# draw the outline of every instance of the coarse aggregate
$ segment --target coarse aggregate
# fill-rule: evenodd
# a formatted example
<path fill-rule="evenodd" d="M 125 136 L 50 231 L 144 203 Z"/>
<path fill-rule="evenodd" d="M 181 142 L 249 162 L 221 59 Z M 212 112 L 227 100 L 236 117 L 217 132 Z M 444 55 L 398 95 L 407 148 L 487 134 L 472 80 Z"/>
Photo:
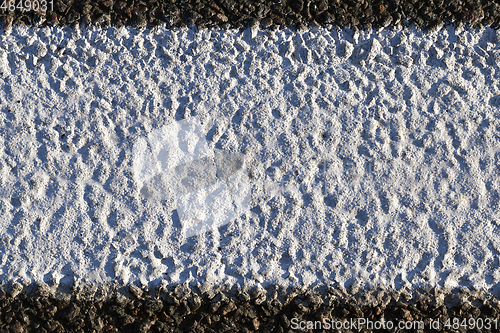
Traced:
<path fill-rule="evenodd" d="M 58 292 L 56 287 L 40 285 L 29 296 L 16 284 L 8 293 L 0 289 L 0 332 L 243 332 L 296 332 L 315 324 L 315 332 L 371 332 L 376 331 L 393 332 L 498 332 L 500 321 L 500 306 L 498 300 L 490 295 L 464 289 L 447 292 L 436 289 L 413 291 L 401 291 L 373 290 L 354 295 L 334 288 L 326 288 L 320 291 L 296 290 L 281 295 L 278 290 L 256 289 L 249 293 L 233 291 L 204 294 L 180 285 L 170 290 L 147 291 L 134 286 L 113 291 L 95 289 L 64 294 Z M 375 330 L 365 324 L 360 324 L 359 318 L 386 326 L 381 330 Z M 399 329 L 400 323 L 411 323 L 415 329 Z M 339 323 L 346 323 L 341 330 L 331 329 Z M 473 325 L 483 325 L 482 329 L 472 329 Z M 458 329 L 452 326 L 461 323 Z M 463 326 L 464 319 L 469 326 Z M 439 321 L 439 326 L 431 324 Z"/>
<path fill-rule="evenodd" d="M 426 28 L 430 28 L 451 23 L 475 26 L 488 25 L 497 29 L 500 25 L 500 4 L 494 0 L 316 0 L 245 0 L 241 1 L 231 0 L 140 0 L 117 1 L 111 0 L 48 0 L 45 11 L 37 10 L 27 10 L 17 9 L 20 0 L 15 0 L 16 6 L 0 9 L 0 17 L 6 26 L 17 24 L 33 25 L 37 26 L 78 24 L 95 25 L 113 25 L 117 26 L 132 25 L 139 27 L 154 26 L 165 24 L 169 27 L 192 26 L 199 28 L 207 28 L 219 26 L 228 27 L 242 27 L 258 23 L 267 28 L 290 26 L 301 27 L 308 26 L 312 24 L 356 28 L 372 27 L 377 28 L 400 24 L 412 24 Z"/>

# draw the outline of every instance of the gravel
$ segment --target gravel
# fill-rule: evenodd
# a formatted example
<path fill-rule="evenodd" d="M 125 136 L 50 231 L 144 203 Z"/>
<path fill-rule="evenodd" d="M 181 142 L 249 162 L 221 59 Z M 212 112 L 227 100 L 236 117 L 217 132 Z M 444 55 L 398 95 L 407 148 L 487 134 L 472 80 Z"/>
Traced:
<path fill-rule="evenodd" d="M 154 26 L 165 23 L 168 27 L 190 26 L 194 25 L 199 28 L 220 26 L 231 27 L 241 27 L 260 22 L 265 27 L 291 26 L 300 27 L 312 24 L 321 25 L 325 24 L 343 27 L 386 27 L 390 25 L 410 23 L 430 29 L 445 23 L 468 24 L 472 26 L 489 25 L 497 29 L 500 25 L 500 4 L 495 0 L 341 0 L 274 0 L 270 1 L 258 0 L 171 0 L 167 1 L 145 0 L 141 1 L 87 0 L 82 1 L 66 0 L 53 0 L 53 8 L 49 5 L 46 12 L 1 10 L 0 14 L 5 26 L 20 24 L 41 26 L 46 25 L 90 24 L 101 25 L 134 25 L 138 27 Z"/>
<path fill-rule="evenodd" d="M 454 331 L 443 326 L 448 320 L 451 326 L 455 317 L 460 321 L 473 319 L 491 320 L 491 329 L 477 329 L 473 332 L 490 332 L 499 331 L 494 327 L 495 320 L 500 321 L 500 303 L 489 295 L 472 292 L 463 288 L 452 292 L 445 292 L 435 289 L 424 291 L 400 292 L 376 290 L 355 295 L 349 295 L 335 288 L 319 291 L 306 291 L 290 290 L 282 294 L 267 290 L 263 296 L 262 290 L 250 296 L 245 292 L 228 292 L 210 296 L 198 293 L 194 290 L 186 290 L 180 298 L 175 289 L 168 291 L 163 290 L 152 293 L 145 290 L 140 298 L 137 293 L 126 289 L 108 295 L 104 299 L 84 297 L 81 293 L 63 294 L 52 293 L 48 296 L 40 296 L 35 293 L 21 292 L 13 297 L 1 290 L 0 305 L 0 332 L 253 332 L 288 332 L 301 326 L 316 325 L 320 322 L 332 325 L 337 322 L 358 323 L 356 327 L 342 331 L 370 332 L 367 326 L 359 324 L 358 318 L 380 323 L 384 322 L 387 327 L 392 323 L 395 328 L 384 330 L 388 332 L 418 332 L 429 331 L 433 321 L 439 320 L 441 331 Z M 424 330 L 398 330 L 399 322 L 423 323 Z M 323 326 L 324 332 L 329 330 Z"/>

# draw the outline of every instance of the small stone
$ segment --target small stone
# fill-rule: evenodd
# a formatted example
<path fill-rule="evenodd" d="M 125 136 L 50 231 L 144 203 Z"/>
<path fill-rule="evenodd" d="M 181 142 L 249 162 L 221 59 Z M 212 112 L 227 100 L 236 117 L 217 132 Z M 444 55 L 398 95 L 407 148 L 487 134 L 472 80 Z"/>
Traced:
<path fill-rule="evenodd" d="M 224 23 L 228 22 L 228 18 L 223 14 L 221 13 L 219 13 L 215 15 L 215 20 L 220 23 Z"/>
<path fill-rule="evenodd" d="M 80 20 L 81 16 L 80 14 L 74 11 L 71 11 L 66 17 L 68 23 L 72 23 Z"/>
<path fill-rule="evenodd" d="M 318 3 L 317 7 L 320 12 L 324 12 L 324 11 L 328 10 L 328 1 L 326 0 L 321 0 L 319 4 Z"/>
<path fill-rule="evenodd" d="M 80 313 L 80 309 L 75 303 L 71 303 L 66 311 L 64 316 L 66 320 L 71 321 L 73 321 Z"/>
<path fill-rule="evenodd" d="M 210 315 L 206 315 L 205 317 L 204 315 L 203 322 L 203 323 L 209 326 L 212 324 L 211 316 Z"/>
<path fill-rule="evenodd" d="M 18 322 L 17 322 L 11 326 L 10 331 L 13 333 L 23 333 L 24 331 L 24 329 L 22 325 Z"/>
<path fill-rule="evenodd" d="M 335 16 L 328 12 L 324 12 L 326 13 L 323 13 L 323 20 L 324 24 L 331 25 L 335 23 Z"/>
<path fill-rule="evenodd" d="M 124 307 L 129 303 L 130 299 L 121 293 L 117 293 L 115 297 L 116 302 L 119 306 Z"/>
<path fill-rule="evenodd" d="M 44 306 L 40 300 L 41 299 L 36 298 L 33 302 L 33 304 L 32 302 L 34 308 L 38 310 L 42 309 Z"/>
<path fill-rule="evenodd" d="M 274 24 L 273 19 L 269 18 L 266 18 L 262 20 L 262 24 L 266 29 L 270 27 Z"/>
<path fill-rule="evenodd" d="M 111 19 L 109 15 L 105 14 L 103 14 L 94 22 L 96 25 L 101 26 L 101 25 L 106 26 L 110 25 Z"/>
<path fill-rule="evenodd" d="M 107 8 L 111 8 L 113 6 L 114 2 L 114 0 L 104 0 L 100 2 L 103 6 Z"/>
<path fill-rule="evenodd" d="M 147 303 L 145 306 L 145 310 L 153 312 L 153 313 L 158 312 L 163 309 L 163 303 L 161 300 L 155 299 L 147 302 Z"/>
<path fill-rule="evenodd" d="M 49 286 L 45 283 L 40 283 L 37 288 L 36 290 L 36 294 L 43 297 L 47 297 L 51 295 L 51 290 Z"/>
<path fill-rule="evenodd" d="M 19 283 L 15 283 L 12 287 L 12 289 L 10 293 L 10 297 L 14 298 L 19 295 L 22 291 L 23 290 L 23 286 Z"/>
<path fill-rule="evenodd" d="M 214 2 L 211 2 L 209 5 L 209 7 L 219 12 L 223 12 L 222 11 L 218 5 Z"/>
<path fill-rule="evenodd" d="M 256 9 L 257 16 L 259 19 L 263 19 L 266 17 L 268 17 L 268 15 L 270 12 L 270 8 L 267 6 L 261 5 L 263 4 L 258 4 L 257 7 L 257 11 Z"/>
<path fill-rule="evenodd" d="M 140 333 L 147 333 L 151 327 L 154 323 L 153 321 L 148 320 L 144 320 L 138 323 L 137 324 L 137 329 L 136 331 Z"/>
<path fill-rule="evenodd" d="M 127 314 L 123 315 L 125 316 L 120 317 L 120 321 L 121 325 L 125 326 L 134 323 L 135 319 L 135 318 Z"/>
<path fill-rule="evenodd" d="M 382 21 L 381 26 L 384 28 L 388 27 L 393 21 L 393 17 L 391 15 L 387 14 L 388 15 L 385 15 Z"/>
<path fill-rule="evenodd" d="M 169 296 L 168 295 L 165 299 L 168 304 L 175 306 L 179 306 L 180 302 L 179 301 L 176 297 Z"/>
<path fill-rule="evenodd" d="M 18 312 L 23 308 L 23 305 L 21 300 L 17 299 L 13 301 L 11 307 L 12 310 L 17 313 Z"/>
<path fill-rule="evenodd" d="M 191 291 L 186 287 L 181 285 L 177 285 L 174 289 L 174 294 L 177 299 L 180 300 L 187 296 Z"/>
<path fill-rule="evenodd" d="M 406 309 L 408 306 L 406 303 L 401 302 L 397 302 L 396 306 L 400 308 Z"/>
<path fill-rule="evenodd" d="M 250 295 L 246 292 L 242 292 L 238 295 L 238 299 L 243 302 L 247 302 L 251 300 L 251 299 Z"/>
<path fill-rule="evenodd" d="M 284 307 L 283 306 L 279 300 L 275 299 L 271 302 L 271 306 L 275 309 L 276 312 L 282 311 L 280 310 Z"/>
<path fill-rule="evenodd" d="M 45 327 L 49 332 L 53 332 L 57 330 L 61 327 L 61 325 L 58 321 L 51 319 L 46 323 Z"/>
<path fill-rule="evenodd" d="M 196 311 L 201 307 L 202 303 L 202 302 L 201 298 L 197 295 L 193 295 L 192 297 L 188 298 L 188 303 L 192 313 Z"/>
<path fill-rule="evenodd" d="M 53 12 L 50 15 L 50 21 L 49 21 L 52 25 L 56 26 L 54 25 L 59 25 L 59 18 L 57 14 Z"/>
<path fill-rule="evenodd" d="M 406 321 L 412 321 L 413 319 L 409 310 L 401 308 L 401 310 L 403 317 Z"/>
<path fill-rule="evenodd" d="M 260 305 L 262 303 L 266 300 L 266 291 L 260 286 L 258 286 L 252 293 L 251 295 L 254 300 L 254 302 L 256 305 Z"/>
<path fill-rule="evenodd" d="M 103 321 L 101 317 L 95 317 L 95 318 L 91 323 L 91 327 L 96 330 L 99 331 L 103 329 L 104 325 Z"/>
<path fill-rule="evenodd" d="M 286 23 L 286 20 L 283 18 L 279 17 L 275 17 L 274 19 L 273 17 L 273 21 L 275 25 L 282 26 Z"/>
<path fill-rule="evenodd" d="M 258 330 L 260 326 L 260 323 L 258 319 L 256 318 L 255 317 L 252 321 L 253 328 L 256 330 Z"/>
<path fill-rule="evenodd" d="M 280 319 L 282 324 L 286 327 L 290 327 L 290 321 L 288 317 L 284 314 L 283 314 Z"/>
<path fill-rule="evenodd" d="M 291 4 L 291 8 L 292 8 L 294 12 L 299 13 L 303 10 L 304 5 L 304 1 L 302 0 L 298 0 L 296 1 L 292 1 Z"/>
<path fill-rule="evenodd" d="M 138 299 L 141 299 L 143 294 L 143 291 L 138 287 L 134 285 L 130 285 L 129 288 L 130 293 L 135 297 Z"/>
<path fill-rule="evenodd" d="M 300 302 L 297 306 L 297 308 L 300 313 L 307 314 L 309 311 L 309 309 L 301 303 Z"/>
<path fill-rule="evenodd" d="M 473 318 L 477 319 L 478 318 L 481 316 L 481 310 L 479 308 L 475 308 L 473 309 L 472 309 L 471 313 Z"/>
<path fill-rule="evenodd" d="M 136 14 L 138 15 L 134 17 L 133 21 L 133 25 L 138 28 L 145 28 L 147 25 L 147 21 L 143 14 Z"/>
<path fill-rule="evenodd" d="M 209 307 L 210 313 L 216 313 L 219 308 L 221 304 L 220 302 L 212 302 Z"/>
<path fill-rule="evenodd" d="M 221 315 L 223 315 L 224 316 L 233 311 L 236 310 L 237 306 L 233 303 L 235 302 L 229 302 L 226 306 L 225 305 L 221 311 Z"/>
<path fill-rule="evenodd" d="M 92 19 L 90 15 L 84 15 L 82 21 L 86 26 L 90 26 L 92 23 Z M 74 21 L 77 22 L 79 21 Z M 75 25 L 76 27 L 76 24 Z"/>
<path fill-rule="evenodd" d="M 221 305 L 227 301 L 227 297 L 223 294 L 222 293 L 218 293 L 211 301 L 210 307 L 210 311 L 211 313 L 215 313 L 219 308 Z"/>
<path fill-rule="evenodd" d="M 17 319 L 19 320 L 21 324 L 28 324 L 29 322 L 29 318 L 27 314 L 25 313 L 27 312 L 26 309 L 22 309 L 17 315 Z"/>
<path fill-rule="evenodd" d="M 48 307 L 45 312 L 45 314 L 48 316 L 46 317 L 53 318 L 56 313 L 58 309 L 57 306 L 53 305 L 53 306 Z"/>
<path fill-rule="evenodd" d="M 463 311 L 468 312 L 472 307 L 472 306 L 469 302 L 465 302 L 461 305 L 460 309 Z"/>
<path fill-rule="evenodd" d="M 194 320 L 191 320 L 193 321 L 188 322 L 185 328 L 190 331 L 196 331 L 196 329 L 198 325 L 198 321 Z"/>
<path fill-rule="evenodd" d="M 2 27 L 3 27 L 5 31 L 10 31 L 12 28 L 13 21 L 13 17 L 12 16 L 8 16 L 3 18 Z"/>
<path fill-rule="evenodd" d="M 14 317 L 14 313 L 9 311 L 10 312 L 5 313 L 4 318 L 5 318 L 5 322 L 8 324 L 10 324 L 12 321 Z"/>
<path fill-rule="evenodd" d="M 187 316 L 191 314 L 191 311 L 187 303 L 187 301 L 183 301 L 181 305 L 178 309 L 178 314 L 182 317 Z"/>
<path fill-rule="evenodd" d="M 175 306 L 168 306 L 166 310 L 166 312 L 169 316 L 173 316 L 175 314 L 176 308 Z"/>

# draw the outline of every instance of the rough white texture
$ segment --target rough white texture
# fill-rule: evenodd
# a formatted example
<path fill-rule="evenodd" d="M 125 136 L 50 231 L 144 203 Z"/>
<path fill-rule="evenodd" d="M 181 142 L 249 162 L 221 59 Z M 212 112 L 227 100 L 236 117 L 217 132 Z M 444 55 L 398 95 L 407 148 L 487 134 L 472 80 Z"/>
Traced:
<path fill-rule="evenodd" d="M 140 139 L 135 142 L 132 155 L 135 182 L 142 195 L 158 204 L 158 200 L 167 200 L 176 205 L 177 213 L 182 225 L 182 236 L 188 238 L 199 234 L 203 232 L 212 231 L 236 219 L 241 215 L 250 212 L 251 198 L 251 184 L 248 178 L 248 171 L 245 167 L 245 156 L 241 154 L 229 154 L 219 150 L 211 150 L 208 146 L 205 133 L 198 118 L 193 116 L 180 121 L 173 122 L 149 133 L 148 140 Z"/>
<path fill-rule="evenodd" d="M 499 209 L 500 125 L 500 35 L 491 29 L 459 32 L 446 28 L 428 35 L 412 28 L 360 32 L 314 29 L 308 31 L 212 30 L 181 30 L 87 29 L 79 33 L 66 28 L 16 28 L 0 36 L 0 281 L 54 281 L 63 283 L 115 281 L 148 285 L 185 283 L 206 288 L 215 285 L 252 287 L 261 284 L 301 285 L 334 284 L 355 289 L 376 286 L 395 288 L 434 285 L 449 288 L 464 286 L 498 292 L 500 280 L 500 213 Z M 183 237 L 176 208 L 169 200 L 152 202 L 143 197 L 133 175 L 133 145 L 164 125 L 192 117 L 199 117 L 210 150 L 245 154 L 252 193 L 251 211 L 215 231 L 188 238 Z"/>

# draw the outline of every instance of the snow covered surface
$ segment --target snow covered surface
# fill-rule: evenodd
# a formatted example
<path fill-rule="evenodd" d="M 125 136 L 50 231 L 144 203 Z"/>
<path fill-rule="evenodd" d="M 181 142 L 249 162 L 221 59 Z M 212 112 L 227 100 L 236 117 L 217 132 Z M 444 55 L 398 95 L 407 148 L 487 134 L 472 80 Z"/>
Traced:
<path fill-rule="evenodd" d="M 273 285 L 294 286 L 334 285 L 356 289 L 378 286 L 398 289 L 430 285 L 451 288 L 463 286 L 500 292 L 500 193 L 498 176 L 500 165 L 500 34 L 490 29 L 457 31 L 449 27 L 428 34 L 412 28 L 357 32 L 314 28 L 307 31 L 215 30 L 151 30 L 89 28 L 79 32 L 66 28 L 15 28 L 0 35 L 0 281 L 7 282 L 105 283 L 112 281 L 148 285 L 187 283 L 206 289 L 216 285 L 248 287 Z M 190 177 L 190 163 L 209 166 L 207 173 Z M 183 127 L 183 121 L 194 125 L 172 140 L 172 129 Z M 208 222 L 205 229 L 183 230 L 195 220 Z M 210 219 L 218 210 L 235 213 L 230 221 L 224 216 Z M 175 179 L 177 170 L 187 178 Z"/>

